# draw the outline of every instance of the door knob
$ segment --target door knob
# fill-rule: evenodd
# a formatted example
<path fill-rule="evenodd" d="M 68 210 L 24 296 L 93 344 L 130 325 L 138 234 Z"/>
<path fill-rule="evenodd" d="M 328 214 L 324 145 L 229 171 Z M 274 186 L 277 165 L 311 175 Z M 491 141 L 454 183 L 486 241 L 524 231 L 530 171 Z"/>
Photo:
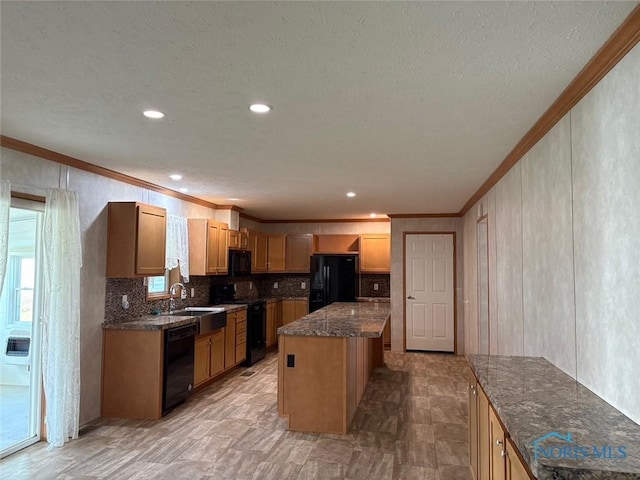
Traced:
<path fill-rule="evenodd" d="M 406 298 L 409 299 L 414 299 L 416 298 L 410 295 Z"/>

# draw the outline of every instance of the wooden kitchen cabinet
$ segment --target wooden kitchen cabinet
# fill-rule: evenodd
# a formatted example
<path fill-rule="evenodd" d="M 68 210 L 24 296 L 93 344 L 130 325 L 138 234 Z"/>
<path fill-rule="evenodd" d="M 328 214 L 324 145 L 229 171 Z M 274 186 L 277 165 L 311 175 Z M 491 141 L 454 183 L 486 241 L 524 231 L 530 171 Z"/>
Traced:
<path fill-rule="evenodd" d="M 285 246 L 286 240 L 286 235 L 282 234 L 268 234 L 267 271 L 271 273 L 280 273 L 285 272 L 285 258 L 286 250 Z"/>
<path fill-rule="evenodd" d="M 470 369 L 467 373 L 469 385 L 468 395 L 469 409 L 469 414 L 468 418 L 469 426 L 469 453 L 471 472 L 474 480 L 478 480 L 478 408 L 477 381 Z"/>
<path fill-rule="evenodd" d="M 162 415 L 164 330 L 133 330 L 103 329 L 102 387 L 101 416 L 108 417 L 144 419 L 159 419 Z"/>
<path fill-rule="evenodd" d="M 360 236 L 360 273 L 390 273 L 390 234 L 364 234 Z"/>
<path fill-rule="evenodd" d="M 229 249 L 239 249 L 243 250 L 248 248 L 248 233 L 246 229 L 236 230 L 230 230 L 228 235 L 229 241 Z"/>
<path fill-rule="evenodd" d="M 318 235 L 313 235 L 313 253 L 328 254 L 357 254 L 359 251 L 359 244 L 360 236 L 356 234 L 320 234 Z"/>
<path fill-rule="evenodd" d="M 194 385 L 197 387 L 224 371 L 225 347 L 225 328 L 221 328 L 210 333 L 196 337 L 195 344 L 194 367 Z"/>
<path fill-rule="evenodd" d="M 268 234 L 263 232 L 253 231 L 249 231 L 249 249 L 252 253 L 252 273 L 267 273 L 268 251 Z"/>
<path fill-rule="evenodd" d="M 506 455 L 505 459 L 506 463 L 505 467 L 506 469 L 506 480 L 529 480 L 532 478 L 529 474 L 526 468 L 520 459 L 513 442 L 509 439 L 507 439 L 506 448 Z"/>
<path fill-rule="evenodd" d="M 189 237 L 189 262 L 190 274 L 200 276 L 226 274 L 228 271 L 228 225 L 223 223 L 208 219 L 188 219 Z"/>
<path fill-rule="evenodd" d="M 246 356 L 246 344 L 247 314 L 246 309 L 227 312 L 227 327 L 225 338 L 225 346 L 224 369 L 227 370 L 234 367 L 239 363 L 245 360 Z"/>
<path fill-rule="evenodd" d="M 285 268 L 287 273 L 310 273 L 310 259 L 312 252 L 313 236 L 310 234 L 298 234 L 294 235 L 286 235 L 286 263 Z"/>
<path fill-rule="evenodd" d="M 285 325 L 302 317 L 308 314 L 308 300 L 304 299 L 287 299 L 282 301 L 282 325 Z"/>
<path fill-rule="evenodd" d="M 501 426 L 494 409 L 490 406 L 489 411 L 489 427 L 490 445 L 491 449 L 489 461 L 490 465 L 490 476 L 491 480 L 505 480 L 505 466 L 504 457 L 506 452 L 505 448 L 505 433 Z"/>
<path fill-rule="evenodd" d="M 107 254 L 106 271 L 106 278 L 126 278 L 146 276 L 159 276 L 165 274 L 166 242 L 166 209 L 135 202 L 109 202 L 108 208 Z"/>
<path fill-rule="evenodd" d="M 277 301 L 274 300 L 267 302 L 266 327 L 267 330 L 266 335 L 266 347 L 269 348 L 277 343 L 277 333 L 276 333 L 278 325 L 277 324 Z"/>
<path fill-rule="evenodd" d="M 490 459 L 491 451 L 489 425 L 489 404 L 488 399 L 482 388 L 478 385 L 477 389 L 478 403 L 477 402 L 478 409 L 477 413 L 478 423 L 478 480 L 490 480 Z"/>

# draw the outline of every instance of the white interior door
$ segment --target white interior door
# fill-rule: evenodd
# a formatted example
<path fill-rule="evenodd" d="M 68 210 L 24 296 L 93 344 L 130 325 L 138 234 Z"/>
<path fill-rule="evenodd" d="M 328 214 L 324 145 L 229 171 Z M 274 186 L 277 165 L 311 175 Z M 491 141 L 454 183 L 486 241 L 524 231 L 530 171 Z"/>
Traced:
<path fill-rule="evenodd" d="M 406 350 L 454 352 L 454 279 L 453 275 L 454 249 L 452 234 L 407 234 L 406 239 L 406 273 L 405 284 L 407 296 L 406 301 Z"/>

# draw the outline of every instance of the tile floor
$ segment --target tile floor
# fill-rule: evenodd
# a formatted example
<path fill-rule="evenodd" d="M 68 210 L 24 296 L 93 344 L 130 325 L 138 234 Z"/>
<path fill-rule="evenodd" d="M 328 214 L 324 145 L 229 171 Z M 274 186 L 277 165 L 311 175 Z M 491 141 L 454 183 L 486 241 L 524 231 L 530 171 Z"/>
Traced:
<path fill-rule="evenodd" d="M 240 377 L 241 369 L 193 397 L 185 404 L 159 421 L 99 419 L 86 428 L 80 438 L 52 451 L 42 442 L 0 461 L 0 478 L 13 480 L 34 479 L 303 479 L 390 479 L 471 480 L 468 464 L 467 396 L 464 358 L 451 355 L 411 353 L 401 354 L 385 352 L 385 368 L 377 369 L 368 386 L 349 433 L 342 435 L 289 432 L 276 412 L 277 357 L 272 354 L 251 369 L 257 373 L 249 377 Z"/>

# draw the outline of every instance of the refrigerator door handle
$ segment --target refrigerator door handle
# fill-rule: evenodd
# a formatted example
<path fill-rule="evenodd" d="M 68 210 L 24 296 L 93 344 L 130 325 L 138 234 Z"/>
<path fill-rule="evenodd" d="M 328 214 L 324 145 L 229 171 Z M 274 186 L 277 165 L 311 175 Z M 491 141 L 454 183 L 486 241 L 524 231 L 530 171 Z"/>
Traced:
<path fill-rule="evenodd" d="M 331 302 L 329 302 L 331 290 L 331 281 L 330 270 L 331 272 L 330 266 L 325 267 L 327 270 L 326 275 L 327 295 L 326 294 L 325 304 L 327 305 Z"/>

